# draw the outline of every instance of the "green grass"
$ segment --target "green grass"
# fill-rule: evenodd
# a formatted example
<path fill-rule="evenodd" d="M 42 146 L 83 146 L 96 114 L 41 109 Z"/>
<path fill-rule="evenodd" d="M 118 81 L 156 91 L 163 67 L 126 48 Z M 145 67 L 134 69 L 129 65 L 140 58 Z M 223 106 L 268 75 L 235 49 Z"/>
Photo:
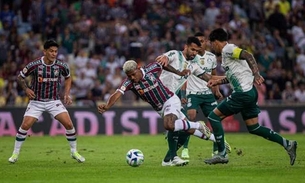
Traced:
<path fill-rule="evenodd" d="M 290 166 L 289 162 L 289 158 L 285 150 L 280 146 L 256 136 L 248 134 L 227 134 L 226 138 L 231 144 L 233 151 L 230 155 L 230 163 L 223 165 L 206 165 L 203 160 L 211 157 L 212 142 L 203 141 L 195 137 L 191 138 L 189 150 L 191 158 L 189 166 L 183 167 L 161 167 L 161 162 L 167 149 L 167 145 L 163 135 L 151 136 L 147 135 L 135 136 L 100 136 L 88 137 L 83 136 L 78 138 L 78 147 L 81 154 L 86 157 L 86 162 L 81 164 L 70 158 L 68 145 L 64 136 L 50 137 L 40 137 L 36 136 L 28 137 L 23 146 L 18 162 L 14 164 L 10 164 L 7 160 L 11 154 L 15 137 L 0 137 L 0 183 L 20 182 L 25 183 L 49 183 L 53 182 L 76 183 L 80 182 L 91 183 L 99 182 L 106 183 L 130 183 L 172 183 L 188 182 L 191 183 L 246 183 L 289 183 L 304 182 L 305 160 L 305 141 L 304 134 L 290 135 L 283 135 L 290 139 L 294 139 L 298 141 L 298 156 L 294 166 Z M 144 153 L 145 159 L 144 164 L 139 167 L 134 168 L 127 165 L 125 159 L 125 155 L 128 150 L 134 148 L 138 148 Z M 242 155 L 237 155 L 236 150 L 242 148 Z"/>

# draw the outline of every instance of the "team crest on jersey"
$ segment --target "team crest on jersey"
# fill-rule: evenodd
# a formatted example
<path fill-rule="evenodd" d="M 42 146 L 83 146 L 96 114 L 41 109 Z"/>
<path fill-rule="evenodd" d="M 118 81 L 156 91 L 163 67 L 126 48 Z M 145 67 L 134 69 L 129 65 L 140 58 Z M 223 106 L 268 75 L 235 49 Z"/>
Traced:
<path fill-rule="evenodd" d="M 57 69 L 54 70 L 54 75 L 57 76 L 59 75 L 59 70 Z"/>
<path fill-rule="evenodd" d="M 26 74 L 28 70 L 29 69 L 25 68 L 21 71 L 25 74 Z"/>
<path fill-rule="evenodd" d="M 149 76 L 148 76 L 151 81 L 155 81 L 155 77 L 154 76 L 150 74 Z"/>
<path fill-rule="evenodd" d="M 205 61 L 205 59 L 204 58 L 200 58 L 200 64 L 203 65 L 204 65 Z"/>
<path fill-rule="evenodd" d="M 184 63 L 183 69 L 186 69 L 188 64 L 186 63 Z"/>

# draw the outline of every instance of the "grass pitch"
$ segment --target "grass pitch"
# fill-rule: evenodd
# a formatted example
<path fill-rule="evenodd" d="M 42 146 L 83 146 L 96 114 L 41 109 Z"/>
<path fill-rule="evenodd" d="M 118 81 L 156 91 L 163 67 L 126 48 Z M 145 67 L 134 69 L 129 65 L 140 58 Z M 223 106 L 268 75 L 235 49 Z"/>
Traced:
<path fill-rule="evenodd" d="M 68 144 L 64 136 L 50 137 L 46 136 L 42 137 L 34 136 L 28 137 L 23 145 L 19 159 L 17 163 L 13 164 L 8 163 L 8 159 L 11 154 L 14 143 L 14 137 L 0 137 L 0 182 L 3 183 L 62 183 L 78 183 L 82 182 L 89 183 L 167 183 L 180 183 L 184 182 L 195 183 L 246 183 L 293 183 L 305 181 L 305 141 L 304 134 L 290 135 L 284 135 L 284 137 L 297 140 L 298 142 L 297 158 L 294 166 L 290 166 L 289 162 L 289 158 L 285 150 L 280 146 L 256 136 L 248 134 L 226 134 L 226 138 L 233 148 L 233 152 L 230 155 L 230 161 L 228 164 L 210 165 L 206 165 L 203 160 L 211 157 L 212 145 L 211 141 L 204 141 L 192 136 L 190 142 L 189 147 L 190 157 L 190 165 L 183 167 L 161 167 L 161 162 L 167 150 L 167 144 L 163 135 L 149 136 L 150 135 L 130 136 L 82 136 L 78 137 L 78 148 L 80 153 L 86 158 L 86 162 L 81 164 L 72 159 L 70 156 Z M 133 148 L 138 148 L 144 153 L 145 159 L 144 164 L 136 168 L 128 166 L 125 160 L 125 156 L 128 150 Z"/>

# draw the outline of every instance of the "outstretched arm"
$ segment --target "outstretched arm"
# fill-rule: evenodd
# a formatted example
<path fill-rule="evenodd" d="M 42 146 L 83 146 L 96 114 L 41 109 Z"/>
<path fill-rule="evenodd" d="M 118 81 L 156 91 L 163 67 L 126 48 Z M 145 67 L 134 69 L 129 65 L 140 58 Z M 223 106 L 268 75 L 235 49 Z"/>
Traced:
<path fill-rule="evenodd" d="M 164 71 L 165 70 L 171 72 L 180 76 L 189 76 L 187 75 L 191 74 L 190 70 L 186 69 L 182 71 L 180 71 L 176 69 L 170 65 L 169 64 L 165 66 L 163 66 Z"/>
<path fill-rule="evenodd" d="M 100 113 L 104 113 L 106 111 L 115 104 L 118 99 L 123 95 L 120 91 L 116 90 L 109 98 L 106 104 L 104 104 L 98 105 L 98 112 Z"/>

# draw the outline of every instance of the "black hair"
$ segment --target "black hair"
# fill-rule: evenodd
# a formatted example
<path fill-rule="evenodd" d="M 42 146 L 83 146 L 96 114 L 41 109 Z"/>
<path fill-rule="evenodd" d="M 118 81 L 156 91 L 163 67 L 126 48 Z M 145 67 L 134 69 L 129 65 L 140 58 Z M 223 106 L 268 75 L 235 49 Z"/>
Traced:
<path fill-rule="evenodd" d="M 197 37 L 204 37 L 204 34 L 201 32 L 197 32 L 197 34 L 196 32 L 194 36 Z"/>
<path fill-rule="evenodd" d="M 218 28 L 214 30 L 210 33 L 209 38 L 209 40 L 212 42 L 217 40 L 218 41 L 228 41 L 228 35 L 227 31 L 226 31 L 222 28 Z"/>
<path fill-rule="evenodd" d="M 58 48 L 59 47 L 58 43 L 54 40 L 52 39 L 50 39 L 45 42 L 43 47 L 45 48 L 43 49 L 48 49 L 53 46 L 54 46 Z"/>
<path fill-rule="evenodd" d="M 198 38 L 197 38 L 193 36 L 189 37 L 188 37 L 187 41 L 187 45 L 191 45 L 193 43 L 200 47 L 201 45 L 201 44 Z"/>

